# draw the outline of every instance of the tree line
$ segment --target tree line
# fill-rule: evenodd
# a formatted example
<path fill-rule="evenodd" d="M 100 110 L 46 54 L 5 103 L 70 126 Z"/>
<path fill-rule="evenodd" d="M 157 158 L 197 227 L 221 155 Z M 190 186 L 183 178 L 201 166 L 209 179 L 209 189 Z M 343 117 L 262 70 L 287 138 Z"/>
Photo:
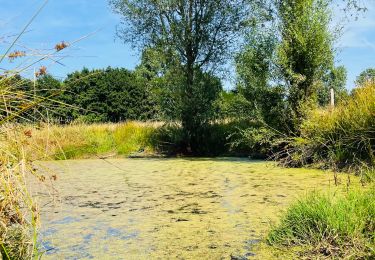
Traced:
<path fill-rule="evenodd" d="M 74 121 L 91 122 L 116 122 L 128 120 L 162 120 L 168 122 L 177 122 L 181 123 L 183 144 L 186 152 L 197 152 L 203 137 L 209 135 L 210 126 L 215 120 L 222 119 L 238 120 L 247 119 L 286 135 L 298 135 L 299 127 L 309 110 L 318 106 L 326 106 L 329 102 L 329 89 L 335 89 L 337 103 L 349 96 L 344 84 L 346 84 L 346 68 L 335 64 L 335 40 L 340 33 L 339 27 L 332 29 L 331 23 L 333 16 L 331 9 L 333 2 L 329 0 L 271 0 L 267 1 L 221 0 L 204 1 L 200 0 L 174 0 L 170 1 L 154 0 L 111 0 L 110 4 L 114 11 L 122 16 L 122 22 L 117 35 L 141 51 L 141 62 L 133 71 L 117 68 L 91 70 L 85 69 L 69 74 L 65 80 L 59 81 L 48 75 L 42 75 L 34 82 L 22 78 L 25 88 L 38 93 L 47 100 L 49 111 L 40 107 L 32 116 L 41 115 L 57 119 L 62 123 Z M 225 69 L 233 60 L 235 69 L 235 87 L 229 91 L 223 91 L 222 80 L 225 76 Z M 342 0 L 350 10 L 362 10 L 357 2 Z M 373 72 L 370 68 L 359 77 L 357 83 L 373 77 Z"/>

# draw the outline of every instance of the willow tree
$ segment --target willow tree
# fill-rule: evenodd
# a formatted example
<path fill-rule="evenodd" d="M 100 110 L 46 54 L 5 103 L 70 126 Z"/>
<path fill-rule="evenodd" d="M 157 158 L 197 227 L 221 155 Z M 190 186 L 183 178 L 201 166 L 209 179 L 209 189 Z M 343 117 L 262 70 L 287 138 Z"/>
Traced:
<path fill-rule="evenodd" d="M 238 42 L 242 29 L 246 27 L 247 18 L 251 12 L 247 1 L 241 0 L 110 0 L 111 7 L 123 17 L 121 25 L 117 33 L 124 41 L 132 43 L 134 47 L 142 49 L 149 47 L 155 47 L 160 50 L 164 50 L 168 53 L 172 53 L 178 56 L 180 66 L 179 70 L 182 79 L 176 84 L 180 84 L 178 94 L 181 100 L 180 120 L 184 130 L 187 148 L 194 151 L 198 141 L 199 130 L 209 123 L 208 110 L 212 107 L 207 105 L 207 101 L 213 103 L 214 93 L 209 93 L 205 106 L 198 102 L 199 96 L 207 94 L 202 92 L 212 91 L 208 86 L 201 87 L 207 77 L 201 75 L 211 74 L 228 60 Z M 216 83 L 214 88 L 218 91 Z M 204 84 L 210 84 L 210 80 Z"/>
<path fill-rule="evenodd" d="M 330 28 L 331 13 L 329 9 L 329 0 L 278 0 L 278 12 L 280 20 L 280 30 L 282 40 L 278 49 L 278 61 L 284 79 L 288 89 L 288 100 L 293 112 L 296 126 L 304 115 L 304 109 L 309 102 L 316 96 L 317 91 L 324 77 L 334 65 L 333 33 Z"/>

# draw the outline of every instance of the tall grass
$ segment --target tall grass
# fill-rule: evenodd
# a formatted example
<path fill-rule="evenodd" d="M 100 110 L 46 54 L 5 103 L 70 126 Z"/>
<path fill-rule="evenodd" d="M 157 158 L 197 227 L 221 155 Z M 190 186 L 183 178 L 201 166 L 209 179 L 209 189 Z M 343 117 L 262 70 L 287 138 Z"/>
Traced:
<path fill-rule="evenodd" d="M 22 47 L 18 42 L 33 21 L 47 4 L 48 0 L 44 0 L 40 7 L 17 35 L 0 37 L 0 49 L 4 51 L 0 57 L 0 63 L 3 69 L 0 75 L 0 259 L 30 259 L 39 257 L 37 240 L 39 221 L 39 210 L 27 188 L 27 179 L 34 176 L 41 181 L 45 180 L 46 176 L 39 176 L 35 171 L 32 164 L 35 149 L 30 142 L 33 133 L 16 124 L 17 122 L 31 120 L 36 121 L 40 119 L 39 115 L 35 113 L 37 107 L 41 107 L 45 101 L 53 102 L 53 98 L 59 91 L 48 96 L 42 96 L 30 90 L 25 90 L 25 81 L 24 76 L 38 77 L 47 74 L 47 68 L 40 63 L 47 60 L 55 62 L 54 55 L 69 46 L 65 43 L 60 43 L 48 50 L 36 50 L 26 47 Z M 34 73 L 32 70 L 39 67 Z"/>
<path fill-rule="evenodd" d="M 370 259 L 375 259 L 375 186 L 367 190 L 351 190 L 347 194 L 339 193 L 332 193 L 324 194 L 314 193 L 300 200 L 290 207 L 281 219 L 281 223 L 270 231 L 267 239 L 268 243 L 274 246 L 287 248 L 294 247 L 299 247 L 299 253 L 303 255 L 307 258 L 312 256 L 316 259 L 325 258 Z"/>
<path fill-rule="evenodd" d="M 99 158 L 122 156 L 151 156 L 155 154 L 155 149 L 152 140 L 152 136 L 160 124 L 158 123 L 145 123 L 130 121 L 132 122 L 118 123 L 97 124 L 47 125 L 43 124 L 39 126 L 33 125 L 23 125 L 23 131 L 32 133 L 32 137 L 28 140 L 33 150 L 34 158 L 43 159 L 55 159 L 59 160 L 70 159 Z"/>
<path fill-rule="evenodd" d="M 325 109 L 317 109 L 311 112 L 307 120 L 302 124 L 301 131 L 301 136 L 293 139 L 288 148 L 284 151 L 286 155 L 284 162 L 296 166 L 311 164 L 323 164 L 328 167 L 337 168 L 359 168 L 365 166 L 371 169 L 375 164 L 375 83 L 369 82 L 364 85 L 355 89 L 353 94 L 347 102 L 341 104 L 333 109 L 329 108 Z"/>
<path fill-rule="evenodd" d="M 28 159 L 29 157 L 25 149 L 28 145 L 28 136 L 24 134 L 19 133 L 15 126 L 3 126 L 0 126 L 0 143 L 1 147 L 0 152 L 0 254 L 6 259 L 29 259 L 38 255 L 37 244 L 37 230 L 39 222 L 39 210 L 28 191 L 26 183 L 27 175 L 34 174 L 31 163 Z M 36 172 L 34 176 L 38 177 Z"/>
<path fill-rule="evenodd" d="M 313 193 L 292 205 L 281 218 L 280 224 L 272 229 L 267 238 L 268 243 L 274 246 L 289 250 L 294 247 L 301 257 L 319 259 L 323 258 L 336 259 L 375 259 L 375 186 L 371 184 L 368 188 L 350 190 L 347 194 L 339 193 Z M 369 82 L 355 89 L 351 97 L 345 102 L 334 108 L 318 109 L 311 111 L 307 119 L 302 123 L 300 136 L 287 141 L 286 149 L 276 155 L 285 165 L 298 167 L 308 165 L 330 168 L 337 170 L 349 170 L 360 174 L 362 183 L 373 181 L 375 176 L 375 86 L 374 82 Z"/>
<path fill-rule="evenodd" d="M 123 156 L 138 157 L 169 156 L 184 155 L 186 151 L 183 150 L 184 144 L 184 135 L 180 125 L 176 123 L 172 124 L 166 124 L 163 122 L 145 122 L 129 121 L 122 123 L 108 123 L 57 125 L 43 124 L 35 125 L 22 125 L 22 132 L 27 132 L 32 133 L 28 141 L 33 151 L 33 158 L 40 159 L 56 159 L 60 160 L 69 159 L 102 158 Z M 254 150 L 253 146 L 246 144 L 242 144 L 233 145 L 232 140 L 238 137 L 234 134 L 249 127 L 254 122 L 242 122 L 232 121 L 230 122 L 215 122 L 209 125 L 202 134 L 202 139 L 200 143 L 200 149 L 201 155 L 208 156 L 234 156 L 248 155 L 250 150 Z"/>

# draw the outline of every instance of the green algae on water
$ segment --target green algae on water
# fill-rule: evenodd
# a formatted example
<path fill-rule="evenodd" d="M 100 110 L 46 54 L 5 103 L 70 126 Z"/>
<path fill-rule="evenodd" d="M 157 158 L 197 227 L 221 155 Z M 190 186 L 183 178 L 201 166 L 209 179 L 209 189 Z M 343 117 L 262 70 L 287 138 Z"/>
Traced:
<path fill-rule="evenodd" d="M 41 239 L 46 250 L 45 259 L 70 258 L 120 259 L 125 256 L 129 259 L 168 259 L 172 258 L 185 259 L 245 259 L 251 257 L 255 259 L 267 259 L 269 252 L 258 245 L 270 228 L 270 224 L 277 221 L 280 211 L 299 196 L 316 189 L 321 189 L 333 186 L 333 175 L 316 170 L 280 168 L 269 162 L 250 161 L 243 159 L 224 159 L 135 159 L 89 160 L 46 162 L 40 163 L 59 174 L 55 188 L 59 193 L 52 203 L 50 195 L 45 191 L 38 191 L 39 201 L 47 206 L 42 208 L 43 229 Z"/>

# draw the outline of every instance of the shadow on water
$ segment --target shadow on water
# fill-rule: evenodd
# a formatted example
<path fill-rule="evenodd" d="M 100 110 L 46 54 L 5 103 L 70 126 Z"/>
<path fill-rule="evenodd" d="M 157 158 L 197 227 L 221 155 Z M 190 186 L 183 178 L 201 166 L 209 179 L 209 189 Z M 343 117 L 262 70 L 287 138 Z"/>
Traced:
<path fill-rule="evenodd" d="M 126 255 L 129 259 L 169 258 L 190 259 L 244 259 L 261 257 L 261 252 L 257 252 L 256 247 L 269 228 L 270 222 L 276 219 L 278 212 L 303 191 L 329 185 L 329 176 L 313 170 L 289 169 L 276 168 L 273 164 L 259 161 L 250 161 L 245 158 L 191 158 L 169 159 L 128 159 L 43 162 L 43 166 L 57 173 L 59 177 L 56 186 L 59 195 L 52 198 L 47 192 L 39 189 L 36 192 L 43 207 L 42 215 L 43 229 L 41 233 L 41 243 L 45 250 L 45 259 L 71 258 L 120 259 Z M 52 199 L 59 202 L 51 203 Z"/>

